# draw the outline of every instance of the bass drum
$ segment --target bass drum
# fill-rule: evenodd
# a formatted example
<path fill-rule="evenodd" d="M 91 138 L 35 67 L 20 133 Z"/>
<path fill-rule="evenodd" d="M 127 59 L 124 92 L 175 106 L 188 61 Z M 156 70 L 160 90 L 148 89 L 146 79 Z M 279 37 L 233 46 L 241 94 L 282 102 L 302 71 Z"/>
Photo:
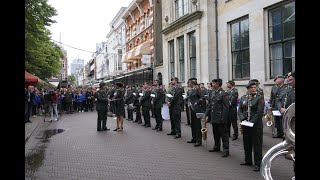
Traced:
<path fill-rule="evenodd" d="M 169 107 L 167 104 L 163 104 L 163 107 L 161 109 L 161 113 L 163 120 L 170 120 Z"/>

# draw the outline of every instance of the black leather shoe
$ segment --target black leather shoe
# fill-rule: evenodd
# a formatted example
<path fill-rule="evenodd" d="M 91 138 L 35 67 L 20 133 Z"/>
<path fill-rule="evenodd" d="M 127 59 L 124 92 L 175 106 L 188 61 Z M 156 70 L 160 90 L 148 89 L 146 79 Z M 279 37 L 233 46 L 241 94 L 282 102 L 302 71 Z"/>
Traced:
<path fill-rule="evenodd" d="M 233 141 L 238 139 L 238 137 L 233 137 L 232 140 Z"/>
<path fill-rule="evenodd" d="M 216 149 L 214 148 L 210 150 L 208 151 L 210 152 L 220 152 L 220 149 Z"/>
<path fill-rule="evenodd" d="M 170 132 L 172 133 L 168 133 L 167 135 L 176 135 L 176 133 Z"/>
<path fill-rule="evenodd" d="M 136 121 L 133 121 L 133 123 L 137 123 L 139 121 L 134 120 Z"/>
<path fill-rule="evenodd" d="M 148 124 L 147 125 L 146 123 L 145 128 L 150 127 L 152 126 Z"/>
<path fill-rule="evenodd" d="M 253 164 L 251 163 L 244 162 L 239 165 L 247 166 L 251 166 Z"/>
<path fill-rule="evenodd" d="M 157 132 L 162 131 L 162 128 L 159 128 L 156 130 Z"/>
<path fill-rule="evenodd" d="M 138 121 L 138 124 L 142 124 L 142 122 L 140 121 Z"/>
<path fill-rule="evenodd" d="M 258 172 L 260 171 L 260 166 L 256 165 L 255 164 L 254 169 L 253 171 Z"/>
<path fill-rule="evenodd" d="M 223 157 L 228 157 L 229 156 L 229 152 L 224 152 L 222 156 Z"/>
<path fill-rule="evenodd" d="M 181 138 L 181 135 L 176 135 L 174 138 L 174 139 Z"/>
<path fill-rule="evenodd" d="M 156 127 L 154 128 L 151 129 L 153 130 L 157 130 L 159 128 Z"/>
<path fill-rule="evenodd" d="M 193 146 L 196 147 L 203 145 L 202 144 L 198 142 L 199 143 L 197 143 Z"/>
<path fill-rule="evenodd" d="M 117 128 L 112 131 L 116 131 L 121 128 Z"/>
<path fill-rule="evenodd" d="M 146 126 L 146 124 L 141 125 L 144 126 Z"/>
<path fill-rule="evenodd" d="M 187 143 L 196 143 L 196 141 L 194 140 L 189 140 L 191 141 L 187 141 Z"/>
<path fill-rule="evenodd" d="M 106 130 L 107 131 L 111 129 L 107 128 L 103 128 L 103 130 Z"/>
<path fill-rule="evenodd" d="M 97 131 L 103 131 L 101 129 L 97 129 Z"/>

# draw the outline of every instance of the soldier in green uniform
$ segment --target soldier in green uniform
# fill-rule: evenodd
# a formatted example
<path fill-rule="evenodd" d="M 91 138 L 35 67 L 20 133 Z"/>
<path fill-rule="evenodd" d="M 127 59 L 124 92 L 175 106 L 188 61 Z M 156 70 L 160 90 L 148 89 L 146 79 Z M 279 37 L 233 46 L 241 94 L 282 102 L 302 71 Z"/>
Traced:
<path fill-rule="evenodd" d="M 212 82 L 214 90 L 209 98 L 209 103 L 205 114 L 206 116 L 210 113 L 212 118 L 207 120 L 207 121 L 212 123 L 213 132 L 214 140 L 215 143 L 213 149 L 209 150 L 209 152 L 220 152 L 221 143 L 221 139 L 222 139 L 223 147 L 223 153 L 222 157 L 228 157 L 229 155 L 229 140 L 227 126 L 227 122 L 229 110 L 229 103 L 228 98 L 229 100 L 227 93 L 221 88 L 222 84 L 222 79 L 213 79 Z"/>
<path fill-rule="evenodd" d="M 139 97 L 139 93 L 143 92 L 141 90 L 141 86 L 138 84 L 137 84 L 135 89 L 133 93 L 134 95 L 134 100 L 133 105 L 135 109 L 136 115 L 136 120 L 133 122 L 138 122 L 136 123 L 140 124 L 142 123 L 141 112 L 141 105 L 139 99 L 140 95 Z"/>
<path fill-rule="evenodd" d="M 147 127 L 151 127 L 150 117 L 151 101 L 151 91 L 149 90 L 149 86 L 147 82 L 145 82 L 143 86 L 143 90 L 142 92 L 143 96 L 140 97 L 140 101 L 142 108 L 142 113 L 144 121 L 143 127 L 144 125 L 147 129 Z"/>
<path fill-rule="evenodd" d="M 195 143 L 194 147 L 201 146 L 202 144 L 201 122 L 201 119 L 196 117 L 196 113 L 204 113 L 205 109 L 205 102 L 203 98 L 204 98 L 203 91 L 198 87 L 197 80 L 196 78 L 191 78 L 188 80 L 188 84 L 191 89 L 190 90 L 187 97 L 189 105 L 189 108 L 191 112 L 191 123 L 192 139 L 186 143 Z"/>
<path fill-rule="evenodd" d="M 185 97 L 184 102 L 186 111 L 187 121 L 187 125 L 191 125 L 191 121 L 190 112 L 191 114 L 189 107 L 188 103 L 189 104 L 187 97 L 186 99 Z M 188 97 L 190 93 L 191 89 L 188 85 L 186 95 Z"/>
<path fill-rule="evenodd" d="M 133 91 L 131 85 L 128 85 L 127 87 L 125 99 L 125 103 L 127 106 L 127 108 L 128 120 L 131 121 L 133 120 L 133 104 L 134 98 Z"/>
<path fill-rule="evenodd" d="M 156 125 L 154 129 L 155 130 L 158 132 L 158 131 L 162 131 L 162 127 L 163 119 L 161 113 L 161 109 L 163 105 L 165 99 L 165 95 L 162 88 L 163 88 L 162 85 L 160 85 L 158 84 L 155 90 L 155 97 L 153 99 L 153 104 L 155 109 L 155 113 Z"/>
<path fill-rule="evenodd" d="M 181 105 L 183 102 L 183 98 L 182 93 L 183 95 L 183 90 L 181 86 L 179 86 L 177 77 L 173 77 L 175 78 L 171 78 L 171 84 L 172 86 L 169 93 L 170 94 L 172 95 L 172 98 L 169 98 L 169 103 L 168 101 L 169 106 L 169 110 L 171 125 L 171 132 L 168 134 L 166 135 L 175 135 L 175 139 L 180 138 L 181 138 Z"/>
<path fill-rule="evenodd" d="M 227 128 L 228 128 L 228 132 L 229 138 L 231 134 L 230 133 L 231 123 L 233 128 L 233 133 L 232 140 L 236 140 L 238 137 L 238 132 L 237 115 L 237 107 L 238 95 L 238 91 L 235 87 L 235 85 L 234 81 L 231 81 L 231 80 L 226 83 L 228 88 L 227 93 L 229 97 L 229 110 Z"/>
<path fill-rule="evenodd" d="M 255 82 L 257 87 L 257 93 L 262 96 L 264 97 L 264 93 L 262 89 L 259 87 L 260 83 L 257 79 L 252 79 L 248 82 L 250 83 L 251 82 Z"/>
<path fill-rule="evenodd" d="M 106 83 L 102 82 L 99 84 L 100 88 L 95 94 L 95 98 L 97 98 L 96 106 L 97 114 L 98 112 L 97 125 L 97 131 L 105 130 L 109 130 L 106 125 L 107 121 L 108 103 L 108 99 L 106 89 Z"/>
<path fill-rule="evenodd" d="M 285 85 L 284 84 L 284 76 L 276 76 L 274 80 L 276 84 L 272 87 L 271 92 L 270 98 L 269 103 L 270 101 L 270 106 L 271 110 L 280 110 L 282 106 L 282 98 L 285 93 L 286 95 L 287 90 L 287 86 Z M 274 137 L 272 138 L 282 138 L 284 134 L 283 132 L 282 121 L 282 117 L 280 116 L 274 116 L 275 124 L 275 126 L 277 130 L 277 134 L 272 136 Z"/>
<path fill-rule="evenodd" d="M 255 82 L 249 82 L 247 86 L 248 93 L 241 97 L 239 109 L 238 114 L 240 121 L 248 121 L 253 123 L 253 127 L 241 125 L 241 129 L 243 136 L 243 141 L 245 156 L 245 161 L 239 165 L 252 166 L 252 147 L 254 152 L 254 162 L 255 164 L 254 171 L 260 171 L 260 166 L 262 159 L 262 153 L 263 131 L 263 125 L 262 120 L 265 104 L 264 97 L 260 94 L 257 93 L 257 86 Z"/>

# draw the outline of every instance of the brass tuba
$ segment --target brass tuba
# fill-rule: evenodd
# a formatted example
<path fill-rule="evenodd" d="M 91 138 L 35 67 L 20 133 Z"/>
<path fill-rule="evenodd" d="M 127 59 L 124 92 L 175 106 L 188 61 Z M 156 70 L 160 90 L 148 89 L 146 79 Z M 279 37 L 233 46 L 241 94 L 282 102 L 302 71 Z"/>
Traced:
<path fill-rule="evenodd" d="M 266 180 L 273 180 L 270 170 L 271 168 L 271 163 L 273 159 L 283 155 L 286 156 L 291 155 L 293 161 L 295 161 L 294 157 L 295 139 L 295 103 L 292 103 L 284 113 L 283 118 L 283 127 L 285 136 L 285 140 L 282 142 L 274 146 L 270 149 L 267 152 L 264 156 L 261 163 L 261 173 L 262 177 Z M 295 180 L 295 177 L 291 178 Z"/>

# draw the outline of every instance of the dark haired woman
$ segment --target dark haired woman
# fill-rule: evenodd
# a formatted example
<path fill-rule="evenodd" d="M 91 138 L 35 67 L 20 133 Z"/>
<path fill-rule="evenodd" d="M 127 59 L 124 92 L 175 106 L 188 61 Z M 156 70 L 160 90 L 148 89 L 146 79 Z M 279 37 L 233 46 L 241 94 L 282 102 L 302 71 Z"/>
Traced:
<path fill-rule="evenodd" d="M 123 118 L 125 114 L 125 109 L 124 96 L 125 92 L 123 88 L 123 84 L 119 82 L 118 82 L 114 85 L 116 85 L 116 89 L 112 101 L 114 101 L 115 105 L 115 114 L 117 122 L 117 128 L 113 130 L 115 131 L 122 131 L 123 129 Z"/>

